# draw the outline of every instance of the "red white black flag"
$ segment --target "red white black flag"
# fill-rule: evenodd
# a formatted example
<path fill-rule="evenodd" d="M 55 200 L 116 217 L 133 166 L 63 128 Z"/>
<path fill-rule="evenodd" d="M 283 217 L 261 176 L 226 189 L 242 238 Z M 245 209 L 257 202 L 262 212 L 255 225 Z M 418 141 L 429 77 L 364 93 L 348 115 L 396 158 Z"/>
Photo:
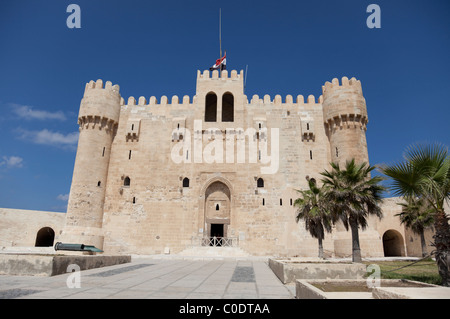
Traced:
<path fill-rule="evenodd" d="M 226 68 L 226 51 L 225 54 L 222 58 L 216 60 L 216 63 L 211 67 L 210 68 L 211 71 L 220 69 L 221 70 L 225 70 Z"/>

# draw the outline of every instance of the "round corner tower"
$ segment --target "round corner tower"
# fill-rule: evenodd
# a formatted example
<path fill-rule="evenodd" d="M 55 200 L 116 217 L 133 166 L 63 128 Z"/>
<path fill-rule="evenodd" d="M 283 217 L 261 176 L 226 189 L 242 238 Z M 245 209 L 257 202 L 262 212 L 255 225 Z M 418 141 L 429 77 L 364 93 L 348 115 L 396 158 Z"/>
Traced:
<path fill-rule="evenodd" d="M 361 82 L 352 77 L 349 81 L 347 77 L 343 77 L 341 85 L 336 77 L 331 82 L 326 82 L 322 88 L 323 96 L 323 104 L 324 122 L 328 138 L 330 143 L 331 157 L 331 161 L 343 165 L 348 160 L 354 158 L 357 163 L 365 162 L 369 164 L 366 136 L 367 125 L 368 121 L 366 103 L 362 93 Z"/>
<path fill-rule="evenodd" d="M 89 244 L 101 249 L 103 245 L 102 225 L 106 182 L 112 143 L 117 130 L 120 112 L 121 99 L 118 85 L 113 86 L 111 82 L 106 82 L 104 87 L 101 79 L 87 83 L 80 107 L 78 119 L 79 129 L 79 138 L 67 210 L 66 223 L 60 237 L 61 241 L 68 243 Z"/>

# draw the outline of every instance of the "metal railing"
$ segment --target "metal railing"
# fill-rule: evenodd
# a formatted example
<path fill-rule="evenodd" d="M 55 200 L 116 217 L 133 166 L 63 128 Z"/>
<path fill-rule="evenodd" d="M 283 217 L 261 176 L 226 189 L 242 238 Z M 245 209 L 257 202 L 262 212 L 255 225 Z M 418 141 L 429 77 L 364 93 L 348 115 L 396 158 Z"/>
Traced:
<path fill-rule="evenodd" d="M 203 246 L 220 247 L 238 247 L 238 237 L 217 237 L 213 236 L 215 237 L 192 237 L 191 239 L 191 243 L 193 247 Z"/>

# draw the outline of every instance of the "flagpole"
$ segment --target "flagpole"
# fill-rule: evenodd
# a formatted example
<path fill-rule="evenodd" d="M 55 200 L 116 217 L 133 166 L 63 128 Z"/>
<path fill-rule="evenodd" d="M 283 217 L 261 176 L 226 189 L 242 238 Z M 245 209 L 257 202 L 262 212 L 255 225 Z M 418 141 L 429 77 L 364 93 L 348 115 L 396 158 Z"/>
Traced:
<path fill-rule="evenodd" d="M 219 10 L 219 39 L 220 47 L 220 51 L 219 60 L 222 56 L 222 51 L 221 36 L 221 7 Z"/>

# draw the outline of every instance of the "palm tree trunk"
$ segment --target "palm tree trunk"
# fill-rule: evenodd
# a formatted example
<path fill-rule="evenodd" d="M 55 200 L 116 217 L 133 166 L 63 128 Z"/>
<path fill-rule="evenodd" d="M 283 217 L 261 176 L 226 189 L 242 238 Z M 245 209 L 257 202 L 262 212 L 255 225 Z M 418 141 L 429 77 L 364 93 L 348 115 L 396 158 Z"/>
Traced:
<path fill-rule="evenodd" d="M 436 260 L 438 268 L 439 273 L 442 279 L 442 285 L 445 286 L 450 287 L 450 264 L 449 266 L 450 258 L 450 226 L 448 222 L 448 218 L 443 210 L 438 210 L 435 217 L 435 230 L 436 232 L 434 237 L 436 250 Z"/>
<path fill-rule="evenodd" d="M 352 262 L 358 263 L 362 262 L 360 246 L 359 240 L 358 225 L 354 220 L 353 222 L 350 218 L 350 225 L 352 236 Z"/>
<path fill-rule="evenodd" d="M 422 230 L 420 234 L 421 240 L 422 253 L 422 257 L 426 257 L 427 255 L 427 247 L 425 239 L 424 231 Z"/>
<path fill-rule="evenodd" d="M 319 237 L 318 239 L 319 253 L 318 257 L 321 259 L 323 259 L 323 249 L 322 238 Z"/>

